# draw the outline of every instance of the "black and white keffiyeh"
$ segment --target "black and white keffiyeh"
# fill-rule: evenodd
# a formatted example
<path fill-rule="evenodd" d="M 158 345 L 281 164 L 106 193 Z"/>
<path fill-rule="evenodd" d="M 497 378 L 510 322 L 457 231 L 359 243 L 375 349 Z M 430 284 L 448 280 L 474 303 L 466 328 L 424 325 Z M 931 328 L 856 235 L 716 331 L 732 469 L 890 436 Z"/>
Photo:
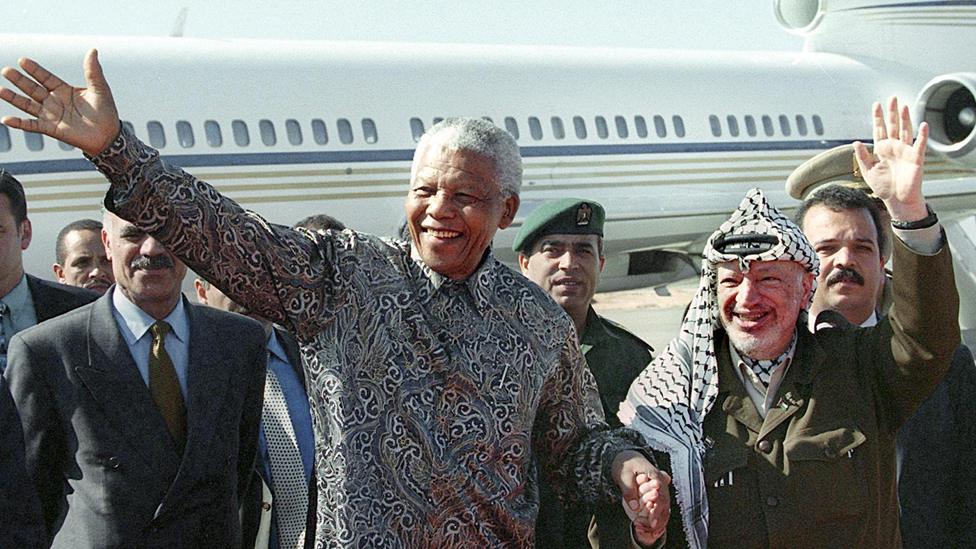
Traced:
<path fill-rule="evenodd" d="M 747 272 L 751 261 L 789 260 L 797 262 L 816 277 L 820 267 L 817 255 L 797 225 L 769 204 L 762 191 L 754 188 L 748 192 L 735 212 L 708 240 L 704 250 L 699 288 L 683 321 L 680 333 L 631 385 L 626 400 L 621 404 L 618 416 L 624 424 L 640 432 L 652 449 L 667 452 L 671 457 L 672 475 L 683 526 L 691 548 L 707 547 L 708 511 L 703 465 L 705 446 L 702 424 L 718 395 L 718 368 L 713 338 L 714 328 L 719 325 L 716 264 L 737 260 L 742 271 Z"/>

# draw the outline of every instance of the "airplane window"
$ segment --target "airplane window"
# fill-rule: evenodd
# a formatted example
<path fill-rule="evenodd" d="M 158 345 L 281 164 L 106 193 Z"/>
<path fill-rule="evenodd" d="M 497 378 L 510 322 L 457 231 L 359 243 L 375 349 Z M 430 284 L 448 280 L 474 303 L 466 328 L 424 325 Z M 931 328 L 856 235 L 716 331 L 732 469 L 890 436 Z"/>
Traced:
<path fill-rule="evenodd" d="M 574 116 L 573 121 L 575 132 L 578 139 L 586 139 L 587 135 L 587 131 L 585 121 L 581 116 Z"/>
<path fill-rule="evenodd" d="M 739 126 L 737 118 L 733 115 L 728 115 L 726 119 L 730 136 L 735 137 L 739 136 Z"/>
<path fill-rule="evenodd" d="M 29 151 L 41 151 L 44 146 L 43 137 L 41 134 L 33 133 L 28 133 L 24 132 L 25 139 L 25 143 Z"/>
<path fill-rule="evenodd" d="M 432 123 L 432 125 L 435 125 L 439 123 L 445 119 L 442 117 L 434 117 Z"/>
<path fill-rule="evenodd" d="M 764 132 L 766 136 L 774 136 L 774 130 L 773 123 L 771 117 L 767 115 L 763 115 L 761 119 L 762 121 Z"/>
<path fill-rule="evenodd" d="M 609 132 L 607 123 L 606 119 L 602 116 L 595 116 L 595 123 L 598 135 L 601 139 L 605 139 L 609 136 Z"/>
<path fill-rule="evenodd" d="M 562 121 L 560 117 L 555 117 L 551 117 L 551 124 L 553 136 L 557 139 L 565 139 L 565 129 Z"/>
<path fill-rule="evenodd" d="M 259 131 L 261 138 L 263 144 L 267 146 L 275 146 L 277 141 L 276 132 L 273 123 L 267 119 L 259 120 Z"/>
<path fill-rule="evenodd" d="M 374 121 L 370 118 L 366 118 L 362 120 L 362 127 L 365 141 L 369 144 L 373 144 L 377 142 L 378 138 L 376 126 Z"/>
<path fill-rule="evenodd" d="M 487 121 L 493 124 L 495 124 L 494 123 L 492 118 L 488 116 L 483 116 L 482 119 Z"/>
<path fill-rule="evenodd" d="M 722 135 L 722 131 L 720 122 L 717 116 L 713 115 L 709 115 L 709 123 L 711 130 L 711 132 L 714 137 L 718 137 Z"/>
<path fill-rule="evenodd" d="M 744 120 L 747 134 L 752 137 L 755 137 L 757 134 L 757 128 L 755 120 L 752 115 L 745 115 Z"/>
<path fill-rule="evenodd" d="M 352 143 L 353 139 L 353 135 L 350 122 L 349 123 L 348 119 L 341 118 L 337 120 L 337 124 L 339 135 L 340 141 L 344 144 L 348 144 Z"/>
<path fill-rule="evenodd" d="M 511 134 L 514 139 L 518 140 L 520 136 L 517 122 L 514 118 L 510 117 L 505 117 L 505 126 L 507 131 Z"/>
<path fill-rule="evenodd" d="M 317 144 L 324 145 L 328 143 L 328 136 L 325 123 L 320 119 L 313 119 L 311 123 L 313 138 Z"/>
<path fill-rule="evenodd" d="M 663 138 L 667 136 L 667 130 L 665 122 L 662 116 L 656 114 L 653 118 L 655 128 L 655 132 L 658 137 Z M 683 137 L 684 131 L 683 121 L 679 117 L 676 116 L 672 119 L 675 127 L 675 132 L 678 137 Z"/>
<path fill-rule="evenodd" d="M 74 150 L 74 147 L 63 142 L 59 141 L 57 141 L 57 142 L 59 146 L 62 150 L 69 151 Z"/>
<path fill-rule="evenodd" d="M 218 122 L 211 120 L 204 121 L 204 128 L 206 140 L 209 146 L 214 147 L 218 147 L 222 146 L 222 133 Z"/>
<path fill-rule="evenodd" d="M 812 119 L 814 130 L 817 135 L 824 135 L 824 127 L 820 115 L 813 115 Z"/>
<path fill-rule="evenodd" d="M 627 138 L 629 134 L 627 123 L 625 118 L 621 116 L 615 116 L 615 125 L 617 133 L 620 138 Z"/>
<path fill-rule="evenodd" d="M 289 143 L 294 146 L 301 145 L 303 140 L 300 124 L 296 119 L 287 119 L 285 122 L 286 135 Z"/>
<path fill-rule="evenodd" d="M 534 140 L 538 140 L 542 139 L 543 135 L 540 120 L 536 117 L 528 117 L 528 123 L 531 135 Z"/>
<path fill-rule="evenodd" d="M 780 115 L 778 116 L 781 132 L 785 136 L 791 136 L 791 129 L 789 119 L 786 115 Z"/>
<path fill-rule="evenodd" d="M 195 141 L 191 126 L 189 122 L 180 120 L 176 124 L 177 136 L 179 144 L 184 148 L 194 147 Z"/>
<path fill-rule="evenodd" d="M 646 122 L 643 116 L 637 115 L 634 118 L 635 130 L 639 138 L 647 138 L 648 132 Z"/>
<path fill-rule="evenodd" d="M 166 142 L 164 129 L 161 123 L 157 121 L 149 121 L 147 124 L 147 128 L 150 144 L 157 149 L 165 147 Z"/>
<path fill-rule="evenodd" d="M 802 115 L 796 115 L 795 119 L 796 123 L 797 133 L 802 136 L 807 136 L 808 132 L 806 121 Z"/>
<path fill-rule="evenodd" d="M 0 152 L 5 152 L 11 150 L 11 143 L 10 136 L 8 128 L 4 125 L 0 125 Z"/>
<path fill-rule="evenodd" d="M 420 119 L 415 117 L 410 119 L 410 125 L 412 137 L 415 142 L 419 142 L 420 138 L 421 138 L 425 131 L 423 121 Z"/>
<path fill-rule="evenodd" d="M 126 121 L 122 121 L 121 123 L 122 125 L 130 134 L 135 135 L 135 131 L 134 127 L 131 122 Z"/>
<path fill-rule="evenodd" d="M 232 131 L 236 145 L 243 147 L 250 145 L 249 131 L 246 123 L 242 120 L 232 120 Z"/>
<path fill-rule="evenodd" d="M 678 115 L 674 115 L 672 118 L 672 121 L 674 128 L 675 135 L 680 138 L 682 138 L 686 136 L 685 128 L 682 117 Z M 661 132 L 658 132 L 658 135 L 661 135 Z"/>

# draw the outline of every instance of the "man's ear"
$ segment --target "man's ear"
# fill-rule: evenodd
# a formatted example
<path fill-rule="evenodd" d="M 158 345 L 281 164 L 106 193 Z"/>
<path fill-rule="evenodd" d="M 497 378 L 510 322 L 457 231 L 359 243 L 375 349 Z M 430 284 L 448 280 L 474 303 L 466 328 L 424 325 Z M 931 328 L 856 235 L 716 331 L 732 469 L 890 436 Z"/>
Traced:
<path fill-rule="evenodd" d="M 803 293 L 804 297 L 801 303 L 805 303 L 809 302 L 812 296 L 815 278 L 813 274 L 805 270 L 802 276 L 802 281 Z"/>
<path fill-rule="evenodd" d="M 207 306 L 208 302 L 206 292 L 206 288 L 204 282 L 199 278 L 194 279 L 194 286 L 198 302 Z"/>
<path fill-rule="evenodd" d="M 510 226 L 513 221 L 518 209 L 520 205 L 520 198 L 516 195 L 511 195 L 504 199 L 503 206 L 503 214 L 498 226 L 500 229 L 504 229 Z"/>
<path fill-rule="evenodd" d="M 525 275 L 527 274 L 529 263 L 529 258 L 524 253 L 520 252 L 518 256 L 518 261 L 522 274 Z"/>
<path fill-rule="evenodd" d="M 52 265 L 53 274 L 54 273 L 56 278 L 59 283 L 64 283 L 64 269 L 60 264 L 56 263 Z"/>
<path fill-rule="evenodd" d="M 20 244 L 21 250 L 26 250 L 29 246 L 31 242 L 32 238 L 32 226 L 29 218 L 25 218 L 21 224 L 20 230 L 20 234 L 21 242 Z"/>

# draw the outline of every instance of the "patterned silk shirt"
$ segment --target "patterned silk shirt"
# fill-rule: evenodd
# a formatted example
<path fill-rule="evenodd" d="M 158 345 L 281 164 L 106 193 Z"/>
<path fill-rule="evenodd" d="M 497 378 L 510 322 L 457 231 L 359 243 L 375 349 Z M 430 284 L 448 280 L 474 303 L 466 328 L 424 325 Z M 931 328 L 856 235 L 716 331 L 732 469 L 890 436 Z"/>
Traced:
<path fill-rule="evenodd" d="M 477 271 L 464 281 L 446 279 L 411 257 L 409 245 L 351 231 L 315 233 L 273 225 L 218 194 L 211 186 L 160 161 L 157 153 L 123 130 L 117 140 L 93 162 L 112 182 L 105 206 L 153 235 L 190 266 L 238 302 L 293 330 L 301 343 L 316 436 L 318 498 L 317 547 L 527 547 L 533 544 L 533 527 L 538 508 L 538 474 L 545 475 L 563 497 L 594 503 L 620 500 L 609 473 L 615 453 L 640 446 L 636 432 L 607 430 L 600 411 L 587 407 L 585 395 L 595 389 L 569 318 L 540 288 L 495 259 L 489 251 Z"/>

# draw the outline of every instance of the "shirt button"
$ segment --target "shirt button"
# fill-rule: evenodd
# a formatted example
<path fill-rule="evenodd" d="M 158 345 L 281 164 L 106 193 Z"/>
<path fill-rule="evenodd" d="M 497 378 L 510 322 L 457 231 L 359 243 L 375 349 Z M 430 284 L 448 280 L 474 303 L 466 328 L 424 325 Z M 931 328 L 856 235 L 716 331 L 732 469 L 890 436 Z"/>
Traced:
<path fill-rule="evenodd" d="M 120 461 L 118 457 L 116 456 L 110 456 L 107 461 L 108 466 L 113 469 L 118 469 L 120 465 Z"/>
<path fill-rule="evenodd" d="M 767 454 L 772 450 L 772 445 L 770 441 L 766 440 L 761 440 L 758 445 L 758 448 L 762 453 Z"/>
<path fill-rule="evenodd" d="M 270 511 L 272 507 L 271 503 L 264 501 L 263 501 L 261 505 L 262 510 L 266 512 Z"/>
<path fill-rule="evenodd" d="M 767 496 L 766 502 L 769 507 L 775 507 L 778 505 L 779 501 L 777 497 L 773 496 L 769 496 L 768 498 Z"/>

